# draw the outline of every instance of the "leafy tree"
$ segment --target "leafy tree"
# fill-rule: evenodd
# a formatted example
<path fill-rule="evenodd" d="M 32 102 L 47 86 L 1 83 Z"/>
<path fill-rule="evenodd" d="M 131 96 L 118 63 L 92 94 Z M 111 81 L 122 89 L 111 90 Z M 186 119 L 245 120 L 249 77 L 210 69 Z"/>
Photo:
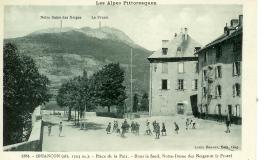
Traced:
<path fill-rule="evenodd" d="M 4 86 L 3 90 L 4 96 L 4 102 L 3 106 L 4 116 L 4 145 L 6 145 L 21 142 L 23 138 L 23 131 L 31 129 L 31 123 L 29 126 L 28 122 L 30 122 L 31 114 L 37 106 L 49 101 L 50 96 L 48 88 L 49 81 L 46 76 L 40 74 L 32 58 L 23 55 L 19 55 L 18 50 L 14 44 L 8 43 L 4 45 L 4 67 L 3 74 Z M 28 130 L 27 133 L 31 133 Z M 28 137 L 28 135 L 25 136 Z"/>
<path fill-rule="evenodd" d="M 112 63 L 105 65 L 103 68 L 93 75 L 94 90 L 93 97 L 95 97 L 96 98 L 95 103 L 99 105 L 104 106 L 108 108 L 108 112 L 110 112 L 110 107 L 113 106 L 118 106 L 118 110 L 121 111 L 123 110 L 124 102 L 126 98 L 125 87 L 123 84 L 124 80 L 124 70 L 120 67 L 119 63 Z"/>
<path fill-rule="evenodd" d="M 141 100 L 141 104 L 140 109 L 143 111 L 148 111 L 149 109 L 149 105 L 148 94 L 146 93 L 144 93 Z"/>
<path fill-rule="evenodd" d="M 138 99 L 138 95 L 135 93 L 133 97 L 133 112 L 137 112 L 138 110 L 138 106 L 139 108 L 138 104 L 139 100 Z"/>
<path fill-rule="evenodd" d="M 57 103 L 58 105 L 62 107 L 69 107 L 69 111 L 68 120 L 72 119 L 71 118 L 71 113 L 72 109 L 73 109 L 78 112 L 77 120 L 79 121 L 79 117 L 82 117 L 85 110 L 89 111 L 93 109 L 95 105 L 92 105 L 92 100 L 90 91 L 92 86 L 93 85 L 89 82 L 92 81 L 87 78 L 87 73 L 84 69 L 82 78 L 81 76 L 75 77 L 66 82 L 62 84 L 58 92 L 57 99 L 56 97 Z M 75 119 L 76 121 L 76 117 L 75 115 Z"/>

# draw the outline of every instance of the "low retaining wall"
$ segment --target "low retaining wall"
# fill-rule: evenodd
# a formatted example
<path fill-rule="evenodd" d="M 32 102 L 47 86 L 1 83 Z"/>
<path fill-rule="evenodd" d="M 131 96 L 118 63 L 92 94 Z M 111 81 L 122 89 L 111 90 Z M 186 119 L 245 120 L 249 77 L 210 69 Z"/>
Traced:
<path fill-rule="evenodd" d="M 32 130 L 29 138 L 28 141 L 20 143 L 10 145 L 6 146 L 3 147 L 3 150 L 6 151 L 42 151 L 43 132 L 43 126 L 40 109 L 40 106 L 34 110 L 34 111 L 32 115 Z"/>

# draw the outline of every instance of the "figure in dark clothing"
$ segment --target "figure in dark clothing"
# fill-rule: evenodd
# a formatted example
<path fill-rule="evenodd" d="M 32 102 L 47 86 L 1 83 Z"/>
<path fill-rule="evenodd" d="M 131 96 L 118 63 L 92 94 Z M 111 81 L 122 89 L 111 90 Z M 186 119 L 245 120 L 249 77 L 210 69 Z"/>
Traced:
<path fill-rule="evenodd" d="M 50 136 L 51 132 L 52 126 L 50 123 L 48 126 L 48 136 Z"/>
<path fill-rule="evenodd" d="M 110 121 L 106 129 L 107 134 L 110 134 L 111 132 L 111 123 Z"/>
<path fill-rule="evenodd" d="M 121 137 L 125 137 L 126 129 L 127 128 L 125 123 L 126 122 L 122 123 L 121 128 L 122 132 L 121 130 Z"/>
<path fill-rule="evenodd" d="M 160 127 L 159 123 L 156 123 L 155 126 L 155 130 L 154 128 L 156 135 L 156 139 L 159 139 L 160 133 Z"/>
<path fill-rule="evenodd" d="M 135 125 L 135 135 L 138 136 L 139 136 L 139 128 L 140 126 L 138 122 L 136 122 Z"/>
<path fill-rule="evenodd" d="M 152 133 L 150 127 L 150 122 L 147 121 L 146 126 L 146 134 L 148 135 L 152 135 Z"/>
<path fill-rule="evenodd" d="M 135 131 L 135 125 L 134 121 L 132 121 L 131 126 L 131 133 L 134 133 Z"/>
<path fill-rule="evenodd" d="M 116 121 L 114 121 L 113 129 L 112 132 L 117 132 L 118 126 L 118 122 Z"/>
<path fill-rule="evenodd" d="M 63 122 L 60 122 L 59 127 L 59 136 L 61 136 L 62 130 L 62 126 L 63 128 L 62 123 Z"/>
<path fill-rule="evenodd" d="M 157 122 L 155 121 L 157 120 L 153 121 L 152 126 L 153 124 L 153 131 L 155 134 L 155 127 Z"/>
<path fill-rule="evenodd" d="M 186 121 L 186 130 L 188 130 L 189 124 L 189 118 L 187 118 Z"/>
<path fill-rule="evenodd" d="M 226 126 L 227 130 L 226 128 L 226 133 L 230 133 L 230 127 L 231 121 L 230 114 L 228 112 L 226 119 Z"/>
<path fill-rule="evenodd" d="M 167 136 L 166 131 L 165 123 L 163 121 L 162 126 L 162 131 L 161 129 L 162 136 Z"/>
<path fill-rule="evenodd" d="M 178 124 L 175 122 L 174 123 L 175 127 L 175 131 L 178 135 L 179 128 Z"/>

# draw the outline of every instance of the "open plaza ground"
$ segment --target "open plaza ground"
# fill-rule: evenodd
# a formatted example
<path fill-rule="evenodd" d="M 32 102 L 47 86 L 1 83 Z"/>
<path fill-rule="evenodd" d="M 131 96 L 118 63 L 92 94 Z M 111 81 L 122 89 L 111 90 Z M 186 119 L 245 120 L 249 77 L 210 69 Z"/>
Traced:
<path fill-rule="evenodd" d="M 50 122 L 54 124 L 51 131 L 51 135 L 48 137 L 48 127 L 44 125 L 43 146 L 43 151 L 118 151 L 135 151 L 162 150 L 166 151 L 179 150 L 241 150 L 241 125 L 231 125 L 231 133 L 225 133 L 226 127 L 224 123 L 199 119 L 190 117 L 196 121 L 197 125 L 197 129 L 190 129 L 186 130 L 185 126 L 186 118 L 185 116 L 166 116 L 142 118 L 132 119 L 134 120 L 127 119 L 129 124 L 133 121 L 140 123 L 140 134 L 137 136 L 130 132 L 125 134 L 125 138 L 123 138 L 117 133 L 106 134 L 106 130 L 107 124 L 116 120 L 119 122 L 119 128 L 124 119 L 119 119 L 103 117 L 91 117 L 87 119 L 87 129 L 82 130 L 78 127 L 74 125 L 74 121 L 67 121 L 67 119 L 60 116 L 50 115 L 43 115 L 43 120 L 46 122 Z M 146 125 L 147 119 L 151 123 L 155 120 L 160 123 L 164 122 L 167 130 L 167 136 L 160 136 L 160 139 L 155 139 L 155 136 L 145 135 Z M 177 122 L 180 128 L 179 132 L 177 135 L 174 130 L 174 122 Z M 63 125 L 62 135 L 59 137 L 59 122 L 62 121 Z"/>

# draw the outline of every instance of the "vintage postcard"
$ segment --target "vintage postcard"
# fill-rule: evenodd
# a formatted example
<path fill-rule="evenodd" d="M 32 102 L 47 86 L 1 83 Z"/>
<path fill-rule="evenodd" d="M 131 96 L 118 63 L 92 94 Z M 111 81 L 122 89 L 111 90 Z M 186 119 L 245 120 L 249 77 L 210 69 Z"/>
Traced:
<path fill-rule="evenodd" d="M 106 0 L 70 2 L 64 1 L 11 1 L 2 2 L 1 14 L 2 66 L 2 122 L 2 139 L 1 159 L 166 159 L 197 160 L 201 159 L 242 160 L 255 160 L 256 102 L 256 20 L 255 1 L 238 0 L 226 1 L 210 1 L 206 0 L 192 1 L 138 1 Z"/>

